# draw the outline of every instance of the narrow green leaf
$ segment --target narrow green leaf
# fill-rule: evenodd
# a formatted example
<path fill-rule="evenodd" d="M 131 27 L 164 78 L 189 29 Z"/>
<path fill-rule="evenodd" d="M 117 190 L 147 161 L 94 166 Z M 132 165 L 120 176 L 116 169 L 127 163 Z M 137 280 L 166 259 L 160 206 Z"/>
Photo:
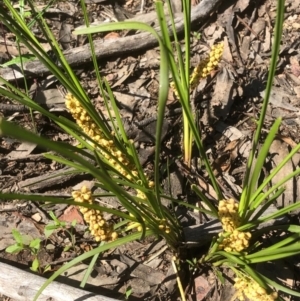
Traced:
<path fill-rule="evenodd" d="M 294 295 L 292 296 L 300 297 L 300 292 L 296 292 L 296 291 L 279 284 L 280 283 L 271 280 L 263 275 L 261 275 L 265 282 L 276 289 L 285 293 L 289 295 Z"/>
<path fill-rule="evenodd" d="M 249 266 L 248 262 L 242 259 L 227 252 L 223 251 L 218 251 L 214 254 L 218 254 L 226 258 L 227 259 L 226 262 L 227 263 L 230 265 L 234 263 L 234 264 L 238 264 L 240 268 L 253 278 L 260 286 L 266 289 L 268 289 L 268 287 L 260 274 L 258 273 Z"/>
<path fill-rule="evenodd" d="M 200 197 L 200 201 L 203 201 L 209 208 L 211 212 L 211 214 L 210 215 L 215 217 L 218 218 L 218 212 L 216 208 L 209 200 L 201 190 L 195 185 L 191 185 L 192 190 Z"/>
<path fill-rule="evenodd" d="M 261 196 L 263 197 L 258 198 L 258 196 L 267 185 L 269 185 L 271 181 L 275 176 L 277 174 L 281 171 L 283 167 L 295 154 L 299 152 L 300 148 L 300 144 L 299 144 L 295 147 L 291 150 L 291 151 L 280 163 L 270 174 L 262 183 L 251 197 L 251 205 L 257 207 L 259 203 L 260 203 L 270 194 L 277 189 L 291 178 L 297 175 L 297 169 L 299 173 L 299 168 L 298 168 L 294 171 L 295 172 L 290 174 L 285 177 L 279 182 L 281 184 L 272 185 L 271 189 L 270 189 Z"/>
<path fill-rule="evenodd" d="M 286 239 L 263 250 L 244 256 L 245 259 L 250 263 L 255 263 L 264 261 L 275 260 L 292 256 L 291 254 L 295 255 L 300 253 L 300 246 L 299 241 L 298 243 L 300 237 L 299 233 L 297 233 Z M 284 245 L 289 244 L 291 245 L 286 246 Z"/>
<path fill-rule="evenodd" d="M 256 188 L 258 180 L 259 177 L 270 149 L 271 145 L 275 138 L 281 123 L 281 118 L 278 118 L 274 123 L 271 128 L 265 140 L 263 145 L 259 151 L 258 154 L 255 164 L 252 169 L 253 170 L 250 181 L 249 188 L 249 192 L 252 196 Z M 239 211 L 244 212 L 244 208 L 240 208 Z M 252 206 L 251 209 L 255 210 L 257 208 Z M 253 204 L 249 203 L 250 207 Z"/>
<path fill-rule="evenodd" d="M 5 63 L 0 65 L 2 68 L 7 67 L 12 65 L 17 64 L 21 62 L 21 58 L 23 62 L 23 63 L 31 61 L 35 59 L 35 56 L 31 54 L 24 54 L 23 53 L 22 58 L 19 56 L 18 56 L 11 60 Z"/>
<path fill-rule="evenodd" d="M 80 287 L 83 288 L 84 288 L 88 280 L 88 279 L 93 271 L 98 258 L 100 254 L 101 253 L 98 253 L 94 255 L 88 267 L 85 272 L 84 276 L 80 284 Z M 103 243 L 99 244 L 102 245 L 103 245 Z"/>
<path fill-rule="evenodd" d="M 277 0 L 277 9 L 275 29 L 274 33 L 275 37 L 274 41 L 272 45 L 272 54 L 268 77 L 266 90 L 259 121 L 257 129 L 254 137 L 252 146 L 247 164 L 246 171 L 244 179 L 243 188 L 242 194 L 240 199 L 239 212 L 242 219 L 244 218 L 248 209 L 251 196 L 252 198 L 251 189 L 254 187 L 250 183 L 251 180 L 250 175 L 254 159 L 254 158 L 261 135 L 261 132 L 263 127 L 268 105 L 272 87 L 273 81 L 275 75 L 276 67 L 279 51 L 280 44 L 282 36 L 282 30 L 284 18 L 284 0 Z"/>

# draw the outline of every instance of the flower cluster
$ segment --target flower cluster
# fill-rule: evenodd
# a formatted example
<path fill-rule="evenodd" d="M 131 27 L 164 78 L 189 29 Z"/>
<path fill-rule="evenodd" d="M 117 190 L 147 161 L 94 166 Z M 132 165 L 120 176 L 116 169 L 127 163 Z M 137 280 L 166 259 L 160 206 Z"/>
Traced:
<path fill-rule="evenodd" d="M 79 206 L 80 211 L 83 215 L 84 219 L 89 225 L 89 229 L 91 233 L 95 238 L 96 242 L 105 241 L 110 241 L 115 240 L 118 236 L 117 232 L 113 231 L 113 225 L 107 222 L 103 217 L 102 213 L 98 210 L 90 209 L 85 207 Z M 93 199 L 91 191 L 85 186 L 82 186 L 81 190 L 72 192 L 72 196 L 76 202 L 86 203 L 93 204 Z"/>
<path fill-rule="evenodd" d="M 230 235 L 229 237 L 222 237 L 221 243 L 220 243 L 218 248 L 223 249 L 227 252 L 232 252 L 237 251 L 235 252 L 240 252 L 249 247 L 249 241 L 251 237 L 251 233 L 249 232 L 241 232 L 237 230 L 234 230 Z M 224 234 L 220 233 L 219 235 L 221 236 Z"/>
<path fill-rule="evenodd" d="M 88 113 L 76 98 L 72 94 L 68 93 L 65 97 L 65 101 L 67 109 L 69 110 L 76 122 L 82 129 L 86 135 L 87 135 L 98 144 L 103 148 L 99 150 L 101 153 L 113 167 L 128 179 L 132 181 L 132 175 L 137 177 L 138 173 L 132 166 L 131 167 L 128 159 L 115 145 L 114 141 L 106 139 L 102 132 L 96 124 L 91 118 Z M 122 165 L 127 166 L 131 171 L 131 175 L 124 169 Z"/>
<path fill-rule="evenodd" d="M 209 57 L 201 61 L 195 68 L 190 78 L 190 84 L 191 90 L 195 89 L 196 88 L 198 84 L 200 79 L 203 78 L 207 77 L 210 73 L 212 71 L 216 68 L 220 60 L 223 53 L 224 45 L 223 41 L 222 43 L 217 44 L 212 46 L 209 56 Z"/>
<path fill-rule="evenodd" d="M 274 292 L 268 295 L 265 289 L 261 287 L 258 283 L 251 278 L 249 277 L 244 277 L 242 278 L 238 277 L 234 279 L 235 283 L 234 286 L 236 288 L 237 292 L 237 296 L 239 300 L 244 301 L 246 296 L 249 300 L 256 301 L 272 301 L 277 300 L 278 296 L 277 292 Z"/>
<path fill-rule="evenodd" d="M 205 78 L 216 68 L 222 56 L 224 47 L 224 43 L 222 42 L 220 43 L 212 46 L 209 56 L 205 59 L 200 62 L 194 69 L 192 74 L 190 77 L 190 90 L 193 91 L 197 86 L 200 80 L 200 79 Z M 173 80 L 170 84 L 170 85 L 174 92 L 174 93 L 178 98 L 178 92 L 176 89 L 174 81 Z"/>
<path fill-rule="evenodd" d="M 219 217 L 222 224 L 223 231 L 231 234 L 227 237 L 223 237 L 223 232 L 218 235 L 222 237 L 220 241 L 219 248 L 224 250 L 228 252 L 237 251 L 235 252 L 240 252 L 249 247 L 249 241 L 251 237 L 251 232 L 241 232 L 236 229 L 240 226 L 240 219 L 238 211 L 238 206 L 232 198 L 228 200 L 223 200 L 219 202 L 218 213 L 219 211 Z"/>
<path fill-rule="evenodd" d="M 137 170 L 130 163 L 126 155 L 121 152 L 116 146 L 113 140 L 108 140 L 104 135 L 101 129 L 95 123 L 81 104 L 72 94 L 68 93 L 65 97 L 66 108 L 69 110 L 76 122 L 82 129 L 86 135 L 90 137 L 96 143 L 95 147 L 100 146 L 98 150 L 108 162 L 112 166 L 119 172 L 129 180 L 135 182 L 139 182 Z M 90 224 L 90 231 L 95 237 L 97 241 L 100 241 L 108 239 L 113 240 L 117 233 L 111 231 L 111 230 L 99 211 L 91 210 L 83 207 L 79 210 L 83 213 L 85 221 Z M 81 202 L 83 201 L 87 201 L 91 204 L 92 200 L 89 196 L 90 194 L 85 187 L 84 190 L 72 192 L 74 199 Z M 137 197 L 141 199 L 146 199 L 146 195 L 140 190 L 136 188 Z M 137 228 L 141 231 L 142 227 L 139 223 L 129 223 L 128 228 Z M 170 229 L 165 222 L 160 224 L 163 229 L 170 232 Z M 148 188 L 154 188 L 154 181 L 148 181 Z M 126 171 L 130 170 L 131 174 Z"/>
<path fill-rule="evenodd" d="M 222 200 L 219 202 L 218 211 L 220 220 L 222 224 L 222 226 L 225 232 L 232 232 L 237 228 L 240 226 L 240 218 L 238 212 L 238 204 L 232 199 L 228 199 L 230 200 Z"/>

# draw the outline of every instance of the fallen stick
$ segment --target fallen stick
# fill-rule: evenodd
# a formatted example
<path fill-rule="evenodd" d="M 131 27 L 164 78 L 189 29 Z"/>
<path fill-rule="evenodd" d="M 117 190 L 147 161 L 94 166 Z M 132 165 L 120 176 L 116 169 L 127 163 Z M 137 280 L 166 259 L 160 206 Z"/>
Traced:
<path fill-rule="evenodd" d="M 15 301 L 32 301 L 35 295 L 47 279 L 40 276 L 27 272 L 4 263 L 0 262 L 0 293 L 11 298 Z M 43 300 L 60 301 L 73 301 L 77 300 L 94 301 L 115 301 L 119 300 L 99 295 L 61 283 L 54 281 L 48 286 L 47 286 L 38 299 L 39 301 Z"/>
<path fill-rule="evenodd" d="M 96 56 L 98 59 L 126 54 L 157 46 L 157 41 L 155 37 L 149 33 L 142 32 L 131 36 L 122 37 L 117 39 L 99 40 L 94 41 L 95 51 Z M 91 53 L 89 45 L 87 43 L 86 45 L 68 50 L 64 52 L 67 62 L 72 66 L 77 66 L 91 61 Z M 191 19 L 191 23 L 201 22 L 211 14 L 221 2 L 221 0 L 202 0 L 200 4 L 192 8 Z M 49 71 L 38 59 L 24 64 L 23 69 L 26 75 L 36 76 L 49 75 Z M 9 81 L 24 78 L 19 63 L 5 68 L 0 69 L 0 76 Z M 157 22 L 157 18 L 156 11 L 127 20 L 130 21 L 142 21 L 152 25 L 159 33 L 160 31 Z M 175 21 L 176 32 L 179 34 L 183 32 L 184 26 L 184 21 L 183 14 L 176 14 Z M 171 25 L 169 21 L 169 33 L 171 36 Z"/>

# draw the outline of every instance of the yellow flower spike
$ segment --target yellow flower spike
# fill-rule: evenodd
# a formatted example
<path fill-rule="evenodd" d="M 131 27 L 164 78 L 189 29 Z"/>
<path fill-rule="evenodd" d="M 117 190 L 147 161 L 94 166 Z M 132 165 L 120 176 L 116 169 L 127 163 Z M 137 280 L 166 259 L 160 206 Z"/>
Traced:
<path fill-rule="evenodd" d="M 118 172 L 131 181 L 134 182 L 138 179 L 139 175 L 137 170 L 133 167 L 127 157 L 116 146 L 113 139 L 106 139 L 102 132 L 91 118 L 88 113 L 76 98 L 72 94 L 68 93 L 65 97 L 65 102 L 66 106 L 79 126 L 80 126 L 84 133 L 102 147 L 97 150 Z M 94 238 L 98 241 L 103 240 L 105 236 L 108 239 L 114 239 L 116 236 L 112 231 L 111 227 L 107 225 L 105 220 L 101 217 L 101 212 L 93 210 L 94 211 L 85 210 L 80 208 L 80 210 L 83 214 L 85 221 L 93 227 L 98 224 L 101 227 L 105 227 L 105 231 L 101 232 Z M 79 191 L 73 192 L 72 195 L 75 200 L 79 202 L 86 202 L 92 205 L 93 201 L 91 193 L 88 188 L 84 187 Z M 137 193 L 140 198 L 144 199 L 146 198 L 145 194 L 137 190 Z M 150 180 L 147 187 L 154 188 L 154 183 Z M 121 166 L 126 166 L 132 172 L 129 175 L 126 170 Z M 90 144 L 96 146 L 93 142 Z M 132 144 L 133 140 L 129 140 Z M 110 134 L 115 135 L 115 132 Z"/>
<path fill-rule="evenodd" d="M 199 80 L 208 76 L 211 71 L 217 66 L 220 60 L 223 53 L 224 46 L 223 42 L 212 46 L 209 54 L 207 58 L 201 61 L 194 69 L 190 77 L 190 87 L 191 91 L 195 89 L 198 84 Z M 178 92 L 176 89 L 174 81 L 173 80 L 170 84 L 175 96 L 179 97 Z"/>
<path fill-rule="evenodd" d="M 235 287 L 237 291 L 237 295 L 240 300 L 244 300 L 244 296 L 253 301 L 273 301 L 277 299 L 278 295 L 275 291 L 269 295 L 267 293 L 265 289 L 261 287 L 258 283 L 251 278 L 249 277 L 245 277 L 241 278 L 235 278 L 234 280 L 235 282 L 234 287 Z"/>

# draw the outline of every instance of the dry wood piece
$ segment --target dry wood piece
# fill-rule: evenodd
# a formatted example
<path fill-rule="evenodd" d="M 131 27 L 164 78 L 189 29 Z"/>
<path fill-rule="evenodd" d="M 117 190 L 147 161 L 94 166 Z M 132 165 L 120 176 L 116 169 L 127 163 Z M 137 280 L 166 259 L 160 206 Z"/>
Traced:
<path fill-rule="evenodd" d="M 48 175 L 43 175 L 32 178 L 27 179 L 18 183 L 20 190 L 23 190 L 26 186 L 27 188 L 28 186 L 31 191 L 46 188 L 53 187 L 51 186 L 61 184 L 71 179 L 77 175 L 78 174 L 74 173 L 75 169 L 71 168 L 64 168 L 59 170 L 46 174 Z"/>
<path fill-rule="evenodd" d="M 122 37 L 118 39 L 98 40 L 94 42 L 95 52 L 97 59 L 113 56 L 118 56 L 148 48 L 157 46 L 157 41 L 155 37 L 149 33 L 143 33 L 145 32 L 130 36 Z M 191 23 L 200 22 L 207 18 L 221 2 L 221 0 L 204 0 L 198 5 L 192 8 Z M 74 66 L 91 61 L 91 54 L 89 45 L 83 45 L 85 46 L 74 48 L 64 52 L 66 59 L 71 66 Z M 38 60 L 34 60 L 23 65 L 23 69 L 26 75 L 44 75 L 49 74 L 49 70 Z M 12 80 L 23 78 L 20 66 L 16 64 L 12 67 L 4 68 L 0 70 L 0 76 L 9 81 Z M 157 18 L 156 11 L 148 14 L 141 15 L 127 21 L 136 20 L 145 22 L 152 25 L 157 24 Z M 184 26 L 184 19 L 182 14 L 176 14 L 175 23 L 177 33 L 183 32 Z M 169 32 L 171 35 L 171 25 L 169 21 Z M 160 32 L 159 28 L 155 25 L 154 25 L 156 30 Z"/>
<path fill-rule="evenodd" d="M 0 262 L 0 293 L 12 298 L 16 301 L 25 301 L 32 300 L 37 292 L 44 283 L 46 279 L 37 275 L 27 272 L 9 265 Z M 72 301 L 76 300 L 95 301 L 116 301 L 117 299 L 107 297 L 93 294 L 93 293 L 54 281 L 44 290 L 38 300 L 43 301 L 49 300 L 56 301 Z"/>

